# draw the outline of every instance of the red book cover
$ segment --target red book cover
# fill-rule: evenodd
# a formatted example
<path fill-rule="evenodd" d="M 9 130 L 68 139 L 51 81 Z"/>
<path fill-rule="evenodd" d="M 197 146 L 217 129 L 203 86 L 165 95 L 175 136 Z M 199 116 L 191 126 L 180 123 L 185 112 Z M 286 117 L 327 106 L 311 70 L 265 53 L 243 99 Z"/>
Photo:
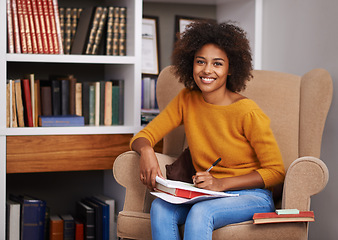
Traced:
<path fill-rule="evenodd" d="M 54 49 L 54 53 L 57 54 L 59 54 L 59 46 L 57 33 L 56 26 L 56 21 L 54 11 L 53 0 L 47 0 L 48 6 L 49 15 L 50 23 L 51 32 Z"/>
<path fill-rule="evenodd" d="M 75 240 L 83 240 L 84 238 L 84 227 L 82 222 L 76 220 L 75 223 Z"/>
<path fill-rule="evenodd" d="M 42 6 L 44 17 L 46 31 L 48 44 L 49 48 L 49 53 L 53 54 L 54 52 L 54 46 L 52 34 L 51 24 L 49 14 L 49 9 L 47 0 L 42 0 Z"/>
<path fill-rule="evenodd" d="M 14 39 L 15 53 L 21 53 L 21 48 L 20 35 L 20 31 L 18 19 L 17 7 L 16 0 L 11 0 L 11 7 L 13 19 L 13 31 Z"/>
<path fill-rule="evenodd" d="M 8 49 L 8 53 L 14 53 L 14 41 L 13 24 L 13 20 L 10 0 L 7 0 L 6 4 L 7 16 L 7 29 Z"/>
<path fill-rule="evenodd" d="M 32 107 L 31 101 L 31 97 L 30 84 L 29 79 L 22 79 L 22 87 L 24 99 L 24 106 L 25 120 L 26 126 L 31 127 L 33 127 Z"/>
<path fill-rule="evenodd" d="M 27 46 L 27 52 L 29 53 L 33 53 L 33 49 L 31 35 L 30 23 L 28 15 L 27 6 L 27 1 L 25 0 L 21 0 L 22 4 L 22 11 L 24 19 L 25 29 L 26 38 Z"/>
<path fill-rule="evenodd" d="M 260 213 L 255 213 L 253 217 L 254 223 L 255 224 L 271 223 L 288 222 L 313 222 L 314 220 L 314 212 L 312 211 L 300 211 L 300 213 L 298 214 L 282 214 L 278 215 L 276 212 Z"/>
<path fill-rule="evenodd" d="M 208 194 L 197 192 L 192 191 L 188 190 L 180 189 L 177 188 L 175 193 L 174 195 L 178 197 L 181 197 L 191 199 L 195 197 L 206 195 L 210 195 Z"/>
<path fill-rule="evenodd" d="M 20 33 L 21 47 L 22 53 L 27 53 L 27 44 L 26 37 L 25 24 L 22 5 L 22 0 L 16 0 L 17 11 L 18 21 L 18 22 Z"/>
<path fill-rule="evenodd" d="M 32 12 L 33 16 L 33 20 L 35 28 L 35 32 L 37 44 L 38 53 L 42 54 L 43 52 L 44 54 L 43 40 L 42 42 L 41 30 L 39 16 L 37 7 L 36 0 L 29 0 L 31 3 Z"/>
<path fill-rule="evenodd" d="M 37 54 L 38 52 L 38 47 L 36 33 L 34 21 L 32 8 L 32 4 L 31 1 L 33 0 L 24 0 L 26 1 L 27 11 L 28 18 L 30 29 L 31 39 L 32 43 L 32 47 L 33 53 Z"/>
<path fill-rule="evenodd" d="M 32 0 L 36 2 L 39 19 L 41 35 L 43 46 L 43 52 L 47 54 L 50 53 L 49 48 L 48 40 L 47 35 L 45 20 L 44 12 L 43 9 L 42 0 Z"/>

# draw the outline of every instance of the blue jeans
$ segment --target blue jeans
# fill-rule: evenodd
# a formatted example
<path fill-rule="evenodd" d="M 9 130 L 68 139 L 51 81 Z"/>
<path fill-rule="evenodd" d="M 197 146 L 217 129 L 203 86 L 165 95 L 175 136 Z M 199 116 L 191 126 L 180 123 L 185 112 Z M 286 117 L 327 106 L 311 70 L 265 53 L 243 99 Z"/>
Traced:
<path fill-rule="evenodd" d="M 239 197 L 229 197 L 212 199 L 196 203 L 192 205 L 184 204 L 175 205 L 164 201 L 158 198 L 153 201 L 150 212 L 151 216 L 151 220 L 152 240 L 159 240 L 163 239 L 168 240 L 180 240 L 179 225 L 185 224 L 184 233 L 184 240 L 194 240 L 198 239 L 203 240 L 212 240 L 212 231 L 226 225 L 251 220 L 254 213 L 263 212 L 269 212 L 274 211 L 274 205 L 271 191 L 264 189 L 248 189 L 250 190 L 230 191 L 226 191 L 229 193 L 238 193 Z"/>

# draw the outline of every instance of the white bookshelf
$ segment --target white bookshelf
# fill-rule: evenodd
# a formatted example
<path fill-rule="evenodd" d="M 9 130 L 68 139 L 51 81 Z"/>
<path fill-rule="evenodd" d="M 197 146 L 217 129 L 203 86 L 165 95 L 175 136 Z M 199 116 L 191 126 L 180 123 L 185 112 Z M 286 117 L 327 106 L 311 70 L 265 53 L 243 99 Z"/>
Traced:
<path fill-rule="evenodd" d="M 0 113 L 0 239 L 5 239 L 6 195 L 10 189 L 7 189 L 6 176 L 6 137 L 33 136 L 78 135 L 133 134 L 141 129 L 140 123 L 141 75 L 141 54 L 142 0 L 118 0 L 112 1 L 104 0 L 86 1 L 74 0 L 59 0 L 59 6 L 70 7 L 75 7 L 98 6 L 102 5 L 123 6 L 127 7 L 127 56 L 85 55 L 63 55 L 41 54 L 10 54 L 6 52 L 7 48 L 7 39 L 6 0 L 0 0 L 0 92 L 0 100 L 1 104 Z M 21 128 L 6 128 L 6 79 L 27 73 L 27 67 L 32 73 L 37 73 L 43 76 L 47 76 L 52 71 L 63 73 L 70 73 L 69 70 L 74 68 L 74 75 L 80 74 L 91 77 L 97 75 L 98 79 L 112 79 L 117 78 L 125 80 L 124 119 L 124 124 L 117 126 L 96 126 L 48 128 L 47 127 Z M 101 188 L 109 188 L 109 182 L 103 182 Z"/>

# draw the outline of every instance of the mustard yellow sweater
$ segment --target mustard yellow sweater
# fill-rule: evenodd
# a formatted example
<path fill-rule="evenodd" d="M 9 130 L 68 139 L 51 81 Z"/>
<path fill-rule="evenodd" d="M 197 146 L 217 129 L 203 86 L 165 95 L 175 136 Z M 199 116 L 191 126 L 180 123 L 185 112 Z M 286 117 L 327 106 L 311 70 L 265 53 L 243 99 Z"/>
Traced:
<path fill-rule="evenodd" d="M 212 105 L 204 101 L 201 92 L 183 89 L 153 121 L 149 123 L 146 127 L 133 137 L 131 144 L 136 138 L 143 137 L 149 140 L 153 146 L 168 133 L 179 125 L 184 124 L 187 139 L 194 165 L 196 171 L 204 171 L 209 168 L 214 161 L 220 157 L 222 158 L 221 162 L 211 170 L 211 174 L 215 177 L 220 178 L 236 176 L 247 174 L 253 171 L 257 171 L 261 176 L 267 188 L 283 182 L 285 174 L 282 158 L 279 148 L 270 127 L 270 120 L 263 112 L 254 101 L 247 99 L 243 99 L 227 106 Z"/>

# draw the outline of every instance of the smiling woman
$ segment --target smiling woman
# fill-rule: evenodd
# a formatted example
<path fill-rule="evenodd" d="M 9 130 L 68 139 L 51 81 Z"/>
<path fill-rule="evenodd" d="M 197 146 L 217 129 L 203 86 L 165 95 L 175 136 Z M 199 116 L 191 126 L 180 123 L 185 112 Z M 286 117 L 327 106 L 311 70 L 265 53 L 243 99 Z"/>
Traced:
<path fill-rule="evenodd" d="M 282 158 L 276 141 L 270 128 L 270 120 L 254 101 L 246 98 L 239 93 L 246 85 L 251 76 L 251 55 L 248 41 L 242 29 L 229 23 L 219 24 L 207 21 L 200 21 L 190 24 L 177 42 L 172 57 L 174 70 L 181 82 L 185 83 L 185 88 L 167 105 L 165 109 L 131 140 L 131 148 L 140 154 L 140 170 L 139 175 L 142 183 L 150 189 L 154 189 L 156 176 L 163 177 L 153 147 L 156 143 L 172 130 L 183 124 L 191 156 L 191 161 L 197 173 L 193 176 L 196 187 L 215 191 L 229 191 L 240 195 L 235 198 L 224 198 L 209 200 L 191 205 L 175 205 L 165 202 L 161 199 L 154 199 L 151 208 L 151 223 L 153 239 L 180 239 L 178 225 L 185 223 L 184 239 L 211 239 L 213 230 L 226 225 L 252 219 L 253 214 L 257 212 L 267 212 L 275 210 L 272 195 L 269 188 L 282 182 L 285 174 Z M 218 158 L 223 159 L 218 165 L 207 171 L 211 164 Z"/>

